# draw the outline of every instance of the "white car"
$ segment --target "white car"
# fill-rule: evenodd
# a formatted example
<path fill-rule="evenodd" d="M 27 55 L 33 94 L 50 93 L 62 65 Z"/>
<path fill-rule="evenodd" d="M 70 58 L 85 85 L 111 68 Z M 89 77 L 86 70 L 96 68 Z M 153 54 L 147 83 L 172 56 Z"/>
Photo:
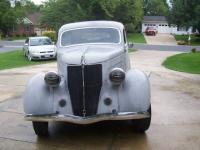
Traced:
<path fill-rule="evenodd" d="M 48 123 L 54 121 L 68 122 L 78 124 L 89 124 L 102 121 L 111 120 L 131 120 L 133 127 L 136 131 L 143 132 L 149 128 L 151 120 L 151 116 L 150 85 L 148 77 L 142 72 L 136 69 L 131 69 L 130 64 L 126 34 L 122 23 L 110 21 L 88 21 L 86 22 L 80 22 L 63 25 L 60 29 L 58 34 L 57 49 L 57 56 L 58 72 L 47 72 L 46 74 L 42 72 L 32 77 L 27 85 L 24 97 L 24 103 L 25 120 L 32 121 L 35 132 L 38 136 L 44 136 L 48 135 Z"/>
<path fill-rule="evenodd" d="M 24 54 L 28 59 L 29 61 L 33 60 L 44 59 L 52 59 L 56 57 L 56 48 L 54 44 L 51 40 L 50 38 L 43 36 L 39 37 L 30 37 L 26 39 L 23 49 Z"/>

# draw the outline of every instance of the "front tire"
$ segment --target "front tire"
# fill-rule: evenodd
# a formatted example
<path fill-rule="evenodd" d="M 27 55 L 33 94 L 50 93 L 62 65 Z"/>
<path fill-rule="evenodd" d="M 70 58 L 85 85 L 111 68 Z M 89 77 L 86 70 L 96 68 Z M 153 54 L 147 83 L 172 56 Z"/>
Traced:
<path fill-rule="evenodd" d="M 48 122 L 37 122 L 33 121 L 32 124 L 33 124 L 33 128 L 35 132 L 38 136 L 44 136 L 42 137 L 47 136 L 49 135 L 48 128 Z"/>
<path fill-rule="evenodd" d="M 32 58 L 30 54 L 29 53 L 28 51 L 27 59 L 30 61 L 32 61 Z"/>
<path fill-rule="evenodd" d="M 148 110 L 148 111 L 150 115 L 150 117 L 149 118 L 139 119 L 132 120 L 132 123 L 134 131 L 142 133 L 146 131 L 150 126 L 151 120 L 151 105 L 149 109 Z"/>

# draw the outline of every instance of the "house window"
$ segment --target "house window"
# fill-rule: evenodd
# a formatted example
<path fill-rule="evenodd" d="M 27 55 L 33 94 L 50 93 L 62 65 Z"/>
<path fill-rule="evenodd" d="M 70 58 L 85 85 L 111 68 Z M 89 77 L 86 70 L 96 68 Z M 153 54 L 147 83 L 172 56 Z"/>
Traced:
<path fill-rule="evenodd" d="M 162 26 L 160 23 L 159 26 Z"/>
<path fill-rule="evenodd" d="M 164 26 L 169 26 L 167 24 Z"/>
<path fill-rule="evenodd" d="M 28 32 L 30 31 L 30 26 L 28 25 L 25 26 L 25 31 Z"/>

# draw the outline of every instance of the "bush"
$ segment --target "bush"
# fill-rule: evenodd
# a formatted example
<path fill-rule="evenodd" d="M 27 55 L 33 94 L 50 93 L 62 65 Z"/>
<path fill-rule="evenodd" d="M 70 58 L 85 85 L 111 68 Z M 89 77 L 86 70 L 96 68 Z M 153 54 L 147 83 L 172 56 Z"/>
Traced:
<path fill-rule="evenodd" d="M 197 52 L 196 48 L 195 48 L 191 49 L 192 54 L 193 53 L 196 53 Z"/>
<path fill-rule="evenodd" d="M 126 32 L 130 33 L 134 33 L 135 31 L 135 27 L 131 22 L 130 24 L 126 24 L 125 26 Z"/>
<path fill-rule="evenodd" d="M 185 41 L 181 40 L 176 42 L 178 43 L 176 44 L 181 45 L 186 45 L 188 43 Z"/>
<path fill-rule="evenodd" d="M 55 31 L 45 31 L 43 34 L 43 36 L 47 36 L 47 37 L 51 38 L 51 40 L 55 42 L 57 40 L 56 33 Z"/>

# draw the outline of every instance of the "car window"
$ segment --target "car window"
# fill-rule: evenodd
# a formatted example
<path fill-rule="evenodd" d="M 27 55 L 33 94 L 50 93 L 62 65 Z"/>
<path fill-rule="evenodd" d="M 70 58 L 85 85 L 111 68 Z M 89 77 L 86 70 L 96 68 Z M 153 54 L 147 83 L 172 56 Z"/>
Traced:
<path fill-rule="evenodd" d="M 34 39 L 30 39 L 30 46 L 34 46 L 45 45 L 52 45 L 52 43 L 51 39 L 47 38 L 32 38 Z"/>
<path fill-rule="evenodd" d="M 61 45 L 64 46 L 72 45 L 76 44 L 89 43 L 119 43 L 120 41 L 120 37 L 119 32 L 117 29 L 111 28 L 86 28 L 82 29 L 78 29 L 67 31 L 62 34 L 61 41 Z"/>

